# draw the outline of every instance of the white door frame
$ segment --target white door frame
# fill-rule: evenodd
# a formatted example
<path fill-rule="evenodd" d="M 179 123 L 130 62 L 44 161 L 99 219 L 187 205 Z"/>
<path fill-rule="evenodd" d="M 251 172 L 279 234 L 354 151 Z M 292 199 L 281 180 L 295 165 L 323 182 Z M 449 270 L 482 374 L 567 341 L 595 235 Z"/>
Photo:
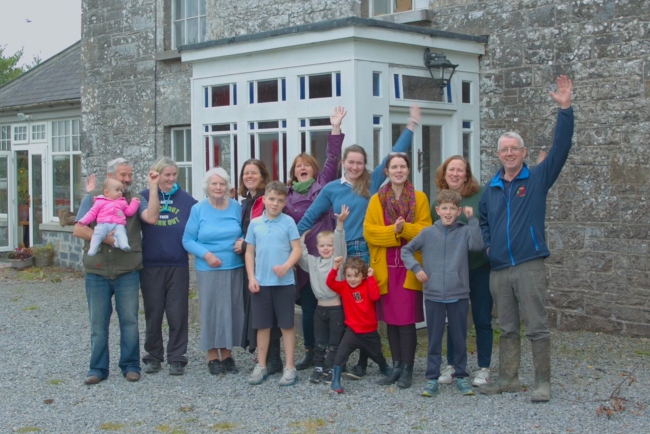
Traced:
<path fill-rule="evenodd" d="M 0 245 L 0 252 L 13 250 L 17 231 L 16 222 L 18 213 L 15 195 L 16 195 L 16 189 L 15 182 L 10 182 L 10 180 L 16 180 L 14 164 L 14 157 L 12 151 L 0 151 L 0 158 L 6 158 L 7 179 L 0 179 L 0 184 L 5 184 L 4 186 L 0 185 L 0 188 L 7 188 L 7 213 L 0 214 L 0 218 L 7 227 L 7 245 Z"/>

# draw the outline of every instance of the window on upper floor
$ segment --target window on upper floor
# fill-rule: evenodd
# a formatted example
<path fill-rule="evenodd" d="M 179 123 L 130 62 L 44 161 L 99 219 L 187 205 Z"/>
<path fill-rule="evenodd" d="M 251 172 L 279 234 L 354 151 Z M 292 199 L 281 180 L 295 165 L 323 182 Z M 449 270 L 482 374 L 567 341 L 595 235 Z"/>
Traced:
<path fill-rule="evenodd" d="M 81 185 L 81 160 L 79 119 L 52 122 L 52 181 L 51 186 L 54 205 L 51 209 L 54 217 L 58 217 L 58 210 L 63 209 L 76 212 L 84 194 Z"/>
<path fill-rule="evenodd" d="M 183 45 L 193 44 L 205 41 L 206 31 L 206 0 L 172 0 L 172 21 L 173 25 L 172 38 L 172 48 L 175 49 Z"/>
<path fill-rule="evenodd" d="M 341 96 L 341 72 L 337 72 L 333 73 L 329 73 L 306 76 L 299 76 L 299 92 L 301 100 L 308 99 L 328 98 Z"/>
<path fill-rule="evenodd" d="M 46 141 L 47 138 L 46 125 L 45 123 L 41 124 L 36 124 L 31 126 L 31 141 L 34 142 L 42 142 Z"/>
<path fill-rule="evenodd" d="M 412 0 L 369 0 L 371 7 L 371 16 L 383 15 L 407 11 L 412 10 L 414 1 Z"/>
<path fill-rule="evenodd" d="M 327 158 L 326 152 L 327 148 L 327 136 L 332 129 L 330 120 L 327 116 L 322 118 L 300 119 L 299 121 L 300 129 L 301 151 L 312 155 L 317 161 L 322 171 Z"/>

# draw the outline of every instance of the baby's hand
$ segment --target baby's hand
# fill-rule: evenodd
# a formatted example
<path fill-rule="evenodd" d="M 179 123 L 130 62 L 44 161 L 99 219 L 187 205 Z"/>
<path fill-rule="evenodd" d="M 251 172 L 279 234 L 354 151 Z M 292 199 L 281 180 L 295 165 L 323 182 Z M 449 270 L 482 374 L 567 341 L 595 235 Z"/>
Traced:
<path fill-rule="evenodd" d="M 374 276 L 374 272 L 373 268 L 370 268 L 369 266 L 368 271 L 368 277 L 372 277 Z"/>
<path fill-rule="evenodd" d="M 341 256 L 339 256 L 335 258 L 334 261 L 333 269 L 338 270 L 340 267 L 343 261 L 343 257 Z"/>
<path fill-rule="evenodd" d="M 464 208 L 464 213 L 467 218 L 468 219 L 469 219 L 474 216 L 473 208 L 468 206 L 467 206 L 465 207 Z"/>
<path fill-rule="evenodd" d="M 138 203 L 140 203 L 140 199 L 136 197 L 135 197 L 133 198 L 132 199 L 132 200 Z"/>
<path fill-rule="evenodd" d="M 421 270 L 416 273 L 416 278 L 422 283 L 426 283 L 428 280 L 428 278 L 426 274 L 423 270 Z"/>
<path fill-rule="evenodd" d="M 341 223 L 345 222 L 349 215 L 349 209 L 346 205 L 342 205 L 340 214 L 335 214 L 335 217 L 337 217 L 338 221 Z"/>

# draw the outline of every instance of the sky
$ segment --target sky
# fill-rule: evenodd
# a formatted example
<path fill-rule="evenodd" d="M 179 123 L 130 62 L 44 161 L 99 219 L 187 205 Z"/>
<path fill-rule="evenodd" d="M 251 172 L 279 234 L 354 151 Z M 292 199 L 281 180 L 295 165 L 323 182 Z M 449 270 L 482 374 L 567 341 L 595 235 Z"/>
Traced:
<path fill-rule="evenodd" d="M 0 46 L 5 46 L 4 56 L 10 56 L 22 48 L 24 52 L 19 65 L 32 63 L 33 55 L 39 55 L 43 62 L 81 39 L 81 0 L 0 0 Z"/>

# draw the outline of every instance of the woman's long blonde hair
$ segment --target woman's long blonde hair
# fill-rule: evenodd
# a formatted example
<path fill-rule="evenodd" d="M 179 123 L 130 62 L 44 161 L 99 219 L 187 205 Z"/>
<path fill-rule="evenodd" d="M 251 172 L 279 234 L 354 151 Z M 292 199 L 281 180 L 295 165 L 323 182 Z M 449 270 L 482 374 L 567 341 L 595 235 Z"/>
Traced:
<path fill-rule="evenodd" d="M 370 172 L 364 167 L 364 171 L 362 173 L 353 184 L 353 190 L 358 194 L 363 197 L 368 198 L 370 197 Z M 345 161 L 349 153 L 360 153 L 363 157 L 364 162 L 364 166 L 367 164 L 367 156 L 366 152 L 364 148 L 358 145 L 352 145 L 345 148 L 342 161 Z"/>

